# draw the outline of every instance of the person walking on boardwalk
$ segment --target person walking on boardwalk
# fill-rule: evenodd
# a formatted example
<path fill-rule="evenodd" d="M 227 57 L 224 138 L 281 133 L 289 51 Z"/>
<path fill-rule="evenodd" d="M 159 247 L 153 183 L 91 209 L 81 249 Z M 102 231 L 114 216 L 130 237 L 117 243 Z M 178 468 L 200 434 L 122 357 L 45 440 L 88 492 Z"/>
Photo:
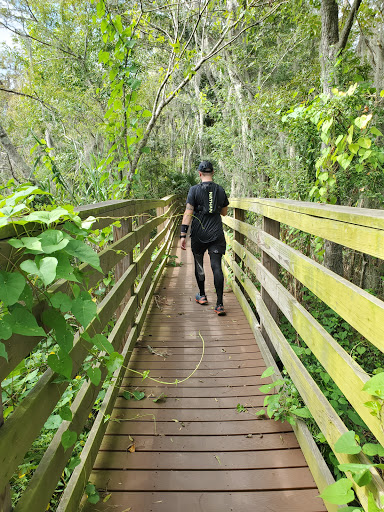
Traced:
<path fill-rule="evenodd" d="M 229 202 L 224 189 L 213 181 L 214 170 L 211 161 L 202 161 L 199 165 L 198 170 L 201 183 L 191 187 L 188 193 L 186 207 L 183 217 L 181 229 L 181 249 L 186 251 L 186 238 L 188 229 L 191 222 L 191 247 L 194 258 L 195 274 L 199 290 L 195 297 L 197 304 L 207 305 L 208 301 L 205 290 L 205 275 L 203 265 L 204 254 L 208 249 L 217 297 L 217 303 L 214 311 L 220 316 L 226 315 L 223 300 L 224 277 L 221 266 L 221 261 L 226 249 L 226 243 L 223 230 L 221 216 L 226 216 Z"/>

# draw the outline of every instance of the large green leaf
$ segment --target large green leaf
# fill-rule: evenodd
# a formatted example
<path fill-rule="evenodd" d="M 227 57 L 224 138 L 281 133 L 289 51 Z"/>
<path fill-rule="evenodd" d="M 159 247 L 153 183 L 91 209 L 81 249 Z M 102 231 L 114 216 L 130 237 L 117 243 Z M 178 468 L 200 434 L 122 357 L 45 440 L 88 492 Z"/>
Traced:
<path fill-rule="evenodd" d="M 56 430 L 61 424 L 63 420 L 62 420 L 61 416 L 57 414 L 52 414 L 45 423 L 44 426 L 44 428 L 51 430 Z"/>
<path fill-rule="evenodd" d="M 381 457 L 384 457 L 384 448 L 379 444 L 371 443 L 368 443 L 364 444 L 362 449 L 365 454 L 369 456 L 373 456 L 377 455 Z"/>
<path fill-rule="evenodd" d="M 0 319 L 0 340 L 8 340 L 12 335 L 12 329 L 9 323 L 5 322 L 4 320 Z"/>
<path fill-rule="evenodd" d="M 53 295 L 50 298 L 52 306 L 58 309 L 60 309 L 60 311 L 64 313 L 70 311 L 72 304 L 72 299 L 66 294 L 62 292 L 58 292 Z"/>
<path fill-rule="evenodd" d="M 104 335 L 100 334 L 96 334 L 91 340 L 90 338 L 90 342 L 94 344 L 99 350 L 107 352 L 108 354 L 112 354 L 114 352 L 114 348 L 113 346 Z"/>
<path fill-rule="evenodd" d="M 44 330 L 38 325 L 36 320 L 34 316 L 27 309 L 20 305 L 16 304 L 10 313 L 4 316 L 3 319 L 4 322 L 8 323 L 13 333 L 28 336 L 45 336 Z"/>
<path fill-rule="evenodd" d="M 355 496 L 352 487 L 352 482 L 346 478 L 342 478 L 335 483 L 327 487 L 320 495 L 322 499 L 329 502 L 333 504 L 341 505 L 346 504 L 354 500 Z"/>
<path fill-rule="evenodd" d="M 0 342 L 0 357 L 2 357 L 6 359 L 8 362 L 8 356 L 5 345 L 3 344 L 5 343 Z"/>
<path fill-rule="evenodd" d="M 77 258 L 81 261 L 87 263 L 97 270 L 101 271 L 99 257 L 97 253 L 93 251 L 91 247 L 87 245 L 82 241 L 72 239 L 65 248 L 65 252 L 72 256 Z"/>
<path fill-rule="evenodd" d="M 16 248 L 22 248 L 41 253 L 42 249 L 40 240 L 36 237 L 23 237 L 19 239 L 10 239 L 9 242 L 10 245 Z"/>
<path fill-rule="evenodd" d="M 117 369 L 121 367 L 124 361 L 124 359 L 122 355 L 117 352 L 114 352 L 110 354 L 108 358 L 106 358 L 106 366 L 109 373 L 109 374 L 113 374 Z"/>
<path fill-rule="evenodd" d="M 360 453 L 361 447 L 356 443 L 355 436 L 355 431 L 348 431 L 339 438 L 335 444 L 334 449 L 335 453 L 355 454 Z"/>
<path fill-rule="evenodd" d="M 73 431 L 67 430 L 62 435 L 61 439 L 62 447 L 63 445 L 65 451 L 71 447 L 76 443 L 77 437 L 77 433 Z"/>
<path fill-rule="evenodd" d="M 58 260 L 54 257 L 45 257 L 40 260 L 38 264 L 32 260 L 26 260 L 21 263 L 20 268 L 29 274 L 36 275 L 40 278 L 44 285 L 47 286 L 52 283 L 56 276 L 56 269 L 58 264 Z"/>
<path fill-rule="evenodd" d="M 17 272 L 10 272 L 0 271 L 0 300 L 3 301 L 6 306 L 14 305 L 18 300 L 25 287 L 25 279 L 23 275 Z"/>
<path fill-rule="evenodd" d="M 66 352 L 60 351 L 59 355 L 55 354 L 50 354 L 47 360 L 48 364 L 53 371 L 69 379 L 71 378 L 72 370 L 73 363 L 71 358 Z"/>
<path fill-rule="evenodd" d="M 43 223 L 49 225 L 56 221 L 63 216 L 68 215 L 68 211 L 62 208 L 57 208 L 51 211 L 37 211 L 33 212 L 23 219 L 26 221 L 35 221 Z"/>
<path fill-rule="evenodd" d="M 87 371 L 87 375 L 92 383 L 93 384 L 96 386 L 98 386 L 100 382 L 101 378 L 101 372 L 100 368 L 96 367 L 92 368 L 89 368 Z"/>
<path fill-rule="evenodd" d="M 363 390 L 372 395 L 377 396 L 380 398 L 384 399 L 384 372 L 383 372 L 374 376 L 368 380 L 365 384 L 363 388 Z"/>
<path fill-rule="evenodd" d="M 55 333 L 56 340 L 60 347 L 63 351 L 68 353 L 73 347 L 73 343 L 74 337 L 73 332 L 68 328 L 67 323 L 62 314 L 53 308 L 49 308 L 43 312 L 42 319 L 45 325 L 51 329 L 54 329 Z"/>
<path fill-rule="evenodd" d="M 56 277 L 59 279 L 63 279 L 75 282 L 79 282 L 79 280 L 74 272 L 76 272 L 76 268 L 72 266 L 69 260 L 69 256 L 66 254 L 59 253 L 55 255 L 55 256 L 58 261 L 56 272 Z"/>
<path fill-rule="evenodd" d="M 95 318 L 97 311 L 97 307 L 96 303 L 88 299 L 86 293 L 85 295 L 83 291 L 77 298 L 73 300 L 71 310 L 73 314 L 78 321 L 83 327 L 87 327 L 90 322 Z"/>
<path fill-rule="evenodd" d="M 69 243 L 69 239 L 63 235 L 65 234 L 58 230 L 48 230 L 43 232 L 39 237 L 41 243 L 41 247 L 42 251 L 46 254 L 50 254 L 54 252 L 62 250 Z"/>

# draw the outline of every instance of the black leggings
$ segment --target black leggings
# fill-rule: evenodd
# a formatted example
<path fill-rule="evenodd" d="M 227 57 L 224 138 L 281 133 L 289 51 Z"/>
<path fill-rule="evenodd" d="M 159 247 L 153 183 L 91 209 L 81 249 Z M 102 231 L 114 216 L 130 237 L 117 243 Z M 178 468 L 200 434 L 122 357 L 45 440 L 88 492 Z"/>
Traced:
<path fill-rule="evenodd" d="M 222 254 L 212 252 L 208 255 L 210 255 L 210 262 L 214 277 L 214 285 L 216 290 L 217 298 L 217 305 L 223 305 L 223 298 L 224 278 L 221 265 Z M 204 254 L 198 254 L 194 253 L 195 271 L 195 275 L 199 289 L 200 295 L 205 295 L 205 275 L 203 265 L 203 260 Z"/>

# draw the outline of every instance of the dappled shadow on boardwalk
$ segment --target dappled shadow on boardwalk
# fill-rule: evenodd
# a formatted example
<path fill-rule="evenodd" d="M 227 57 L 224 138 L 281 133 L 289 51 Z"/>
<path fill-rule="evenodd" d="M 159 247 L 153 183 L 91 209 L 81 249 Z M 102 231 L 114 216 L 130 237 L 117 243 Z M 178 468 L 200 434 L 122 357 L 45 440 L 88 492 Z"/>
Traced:
<path fill-rule="evenodd" d="M 265 364 L 240 306 L 232 293 L 224 293 L 227 317 L 217 317 L 213 310 L 215 304 L 213 283 L 208 257 L 205 261 L 209 306 L 195 304 L 196 289 L 191 251 L 181 253 L 178 248 L 177 255 L 183 266 L 168 267 L 159 287 L 141 337 L 129 365 L 140 372 L 150 370 L 149 377 L 165 382 L 184 379 L 192 373 L 201 358 L 204 338 L 205 352 L 199 368 L 190 378 L 176 386 L 152 381 L 127 372 L 112 417 L 102 444 L 91 478 L 106 499 L 105 503 L 84 506 L 86 511 L 151 512 L 281 512 L 321 512 L 325 509 L 290 425 L 255 416 L 255 412 L 262 406 L 264 397 L 258 389 L 262 382 L 260 377 L 265 369 Z M 139 400 L 123 398 L 124 393 L 135 390 L 145 393 L 145 398 Z M 238 403 L 247 410 L 238 412 Z M 155 399 L 165 395 L 159 402 Z"/>

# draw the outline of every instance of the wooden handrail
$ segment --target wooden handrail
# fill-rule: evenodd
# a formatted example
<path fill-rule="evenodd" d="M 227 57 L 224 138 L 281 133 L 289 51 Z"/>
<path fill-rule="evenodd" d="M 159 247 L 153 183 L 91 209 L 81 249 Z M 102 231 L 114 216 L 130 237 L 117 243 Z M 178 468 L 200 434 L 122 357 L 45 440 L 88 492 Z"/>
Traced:
<path fill-rule="evenodd" d="M 139 334 L 155 288 L 167 261 L 162 257 L 168 253 L 177 221 L 177 207 L 175 195 L 158 200 L 112 201 L 95 205 L 80 207 L 78 211 L 82 218 L 97 216 L 100 222 L 111 224 L 118 218 L 124 219 L 158 209 L 167 210 L 163 215 L 155 217 L 149 216 L 147 222 L 124 235 L 99 253 L 101 268 L 105 274 L 118 266 L 128 253 L 148 237 L 148 241 L 117 280 L 114 286 L 98 306 L 97 316 L 86 329 L 93 335 L 102 331 L 123 302 L 128 290 L 133 290 L 119 317 L 109 337 L 112 347 L 123 354 L 126 365 L 132 352 L 132 347 Z M 5 496 L 0 504 L 0 510 L 10 511 L 8 482 L 68 386 L 69 382 L 54 383 L 58 376 L 49 368 L 21 403 L 0 427 L 0 491 L 5 490 L 0 496 Z M 13 510 L 39 512 L 46 508 L 72 452 L 73 447 L 64 451 L 61 442 L 61 434 L 68 429 L 80 434 L 84 427 L 107 373 L 105 367 L 101 367 L 102 379 L 97 387 L 89 381 L 84 383 L 71 406 L 72 420 L 64 422 L 59 428 L 21 498 Z M 41 338 L 15 335 L 5 342 L 9 360 L 0 357 L 0 383 L 33 349 Z M 73 360 L 72 379 L 75 377 L 88 353 L 88 344 L 78 333 L 75 337 L 74 345 L 70 354 Z M 89 288 L 93 287 L 103 276 L 84 263 L 81 268 L 84 272 L 91 270 Z M 64 290 L 68 283 L 62 279 L 49 288 L 51 293 Z M 45 306 L 37 302 L 32 310 L 38 322 Z M 5 226 L 0 233 L 1 244 L 6 245 L 5 235 L 9 235 L 11 227 Z M 107 396 L 114 396 L 115 387 L 112 383 L 112 391 Z M 154 238 L 149 237 L 157 227 L 158 231 Z M 152 261 L 152 257 L 156 248 L 160 249 Z"/>
<path fill-rule="evenodd" d="M 232 272 L 236 280 L 232 279 L 231 284 L 255 332 L 261 337 L 261 324 L 267 336 L 260 342 L 264 347 L 264 358 L 270 341 L 273 352 L 279 357 L 332 449 L 340 436 L 348 430 L 293 350 L 279 328 L 277 316 L 272 313 L 270 304 L 254 284 L 255 280 L 260 284 L 260 288 L 284 315 L 304 341 L 382 446 L 384 437 L 381 417 L 371 415 L 364 403 L 369 401 L 381 406 L 379 399 L 361 390 L 370 377 L 304 307 L 292 295 L 278 279 L 278 272 L 265 266 L 252 252 L 267 254 L 277 267 L 281 266 L 310 290 L 380 350 L 384 352 L 384 302 L 299 252 L 266 231 L 268 219 L 341 244 L 384 259 L 384 210 L 370 210 L 275 199 L 231 198 L 230 207 L 234 208 L 234 217 L 223 217 L 224 224 L 234 232 L 233 239 L 227 236 L 227 241 L 231 246 L 232 254 L 225 257 L 225 269 Z M 384 492 L 384 482 L 376 470 L 372 469 L 373 480 L 369 486 L 358 487 L 348 473 L 363 509 L 367 511 L 368 495 L 371 491 L 377 500 Z M 301 446 L 320 490 L 324 487 L 326 479 L 320 467 L 324 467 L 319 455 L 314 456 L 307 446 Z M 351 456 L 334 452 L 340 463 L 370 463 L 363 453 Z M 247 211 L 261 215 L 255 226 L 247 222 Z M 254 305 L 258 315 L 259 324 L 242 291 Z"/>

